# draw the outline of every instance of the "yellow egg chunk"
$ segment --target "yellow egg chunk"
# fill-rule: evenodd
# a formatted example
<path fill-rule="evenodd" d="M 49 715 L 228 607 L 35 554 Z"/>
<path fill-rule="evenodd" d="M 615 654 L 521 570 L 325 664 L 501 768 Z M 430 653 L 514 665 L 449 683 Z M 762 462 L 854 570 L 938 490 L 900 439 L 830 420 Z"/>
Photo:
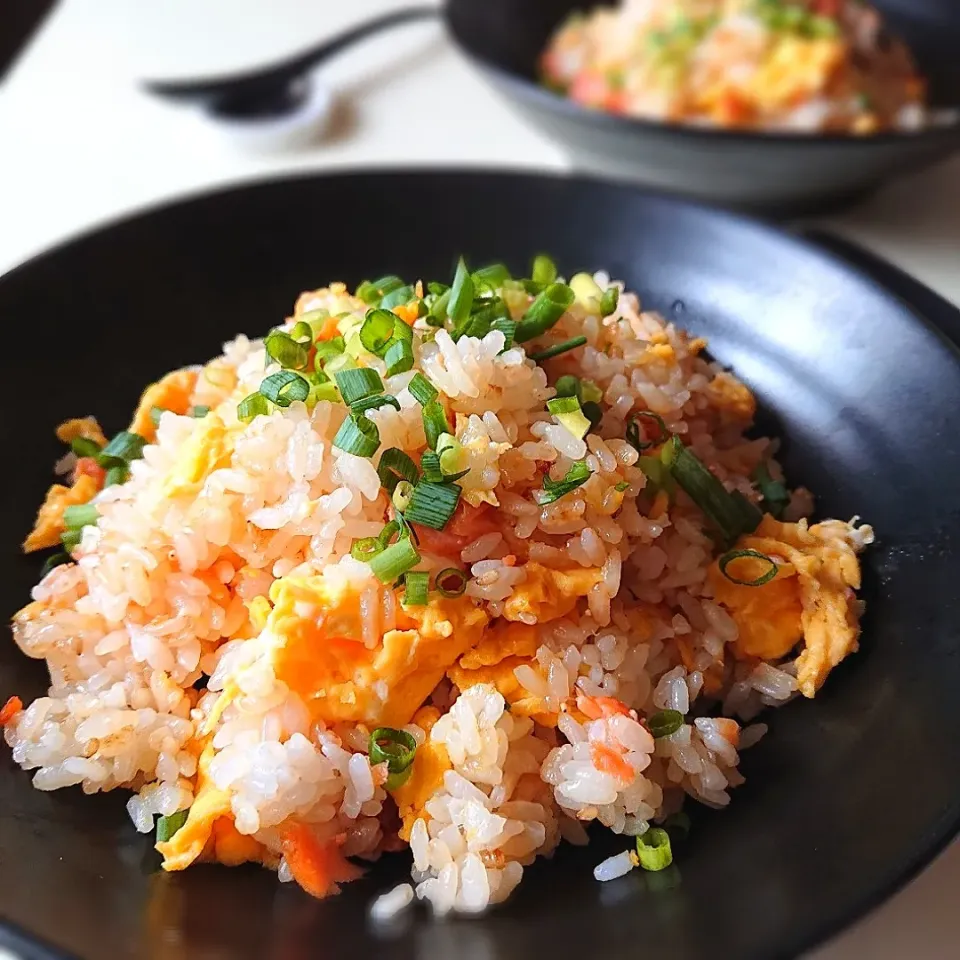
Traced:
<path fill-rule="evenodd" d="M 148 387 L 142 395 L 129 428 L 129 430 L 142 436 L 150 443 L 156 438 L 156 427 L 150 414 L 154 407 L 181 415 L 187 414 L 190 408 L 191 397 L 197 383 L 199 372 L 194 369 L 181 369 L 170 373 Z"/>
<path fill-rule="evenodd" d="M 770 54 L 753 75 L 747 90 L 760 111 L 774 110 L 805 101 L 826 88 L 834 72 L 842 65 L 845 55 L 845 45 L 841 40 L 830 38 L 818 38 L 810 39 L 794 35 L 785 35 L 777 38 Z"/>
<path fill-rule="evenodd" d="M 733 647 L 736 656 L 778 660 L 783 657 L 802 639 L 804 648 L 797 660 L 797 685 L 804 696 L 813 698 L 831 670 L 858 647 L 859 625 L 859 605 L 853 591 L 860 587 L 860 566 L 849 538 L 849 525 L 833 520 L 807 527 L 805 520 L 795 524 L 779 522 L 767 514 L 754 534 L 741 538 L 736 549 L 753 550 L 772 558 L 781 566 L 775 579 L 757 588 L 730 583 L 715 562 L 708 575 L 718 601 L 727 608 L 741 632 Z M 737 560 L 736 577 L 743 579 L 758 576 L 766 566 L 761 560 Z"/>
<path fill-rule="evenodd" d="M 516 587 L 512 596 L 505 601 L 503 616 L 508 620 L 514 621 L 535 618 L 536 622 L 543 623 L 563 617 L 572 611 L 580 598 L 585 597 L 593 586 L 602 580 L 602 572 L 600 568 L 575 569 L 567 571 L 551 569 L 531 561 L 525 565 L 526 579 Z"/>
<path fill-rule="evenodd" d="M 363 642 L 363 608 L 357 587 L 320 576 L 303 578 L 289 577 L 274 582 L 270 596 L 274 605 L 265 628 L 274 639 L 272 658 L 276 675 L 301 696 L 314 717 L 325 722 L 362 722 L 373 725 L 402 726 L 408 722 L 452 664 L 481 640 L 489 616 L 468 598 L 433 598 L 428 605 L 397 610 L 397 629 L 387 630 L 372 649 Z"/>
<path fill-rule="evenodd" d="M 216 469 L 227 465 L 232 451 L 232 443 L 223 422 L 217 414 L 211 412 L 198 422 L 193 433 L 184 444 L 177 462 L 164 481 L 163 492 L 165 496 L 193 495 L 198 492 L 207 476 Z"/>
<path fill-rule="evenodd" d="M 91 417 L 69 419 L 57 426 L 56 435 L 61 442 L 68 444 L 78 438 L 90 439 L 102 447 L 106 445 L 107 440 L 97 420 Z"/>
<path fill-rule="evenodd" d="M 71 487 L 55 484 L 48 489 L 45 499 L 39 510 L 33 529 L 23 544 L 23 551 L 30 552 L 56 546 L 60 543 L 60 538 L 65 530 L 64 513 L 68 507 L 81 505 L 90 501 L 98 491 L 98 482 L 90 475 L 80 475 Z"/>

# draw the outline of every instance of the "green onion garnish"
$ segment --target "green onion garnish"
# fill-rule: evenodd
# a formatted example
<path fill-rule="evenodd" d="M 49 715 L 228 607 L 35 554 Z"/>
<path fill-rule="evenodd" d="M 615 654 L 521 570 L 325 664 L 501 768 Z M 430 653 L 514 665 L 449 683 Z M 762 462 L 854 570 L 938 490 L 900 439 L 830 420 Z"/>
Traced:
<path fill-rule="evenodd" d="M 166 412 L 166 408 L 155 406 L 150 408 L 150 418 L 154 427 L 159 427 L 160 421 L 163 413 Z M 80 440 L 84 440 L 87 438 L 75 438 Z"/>
<path fill-rule="evenodd" d="M 778 564 L 770 557 L 758 551 L 750 549 L 730 550 L 718 559 L 719 570 L 726 578 L 735 584 L 752 587 L 762 586 L 770 581 L 777 575 L 779 568 Z M 751 580 L 743 580 L 731 574 L 728 570 L 728 566 L 734 561 L 743 558 L 753 558 L 764 562 L 770 566 L 758 578 Z"/>
<path fill-rule="evenodd" d="M 614 286 L 606 289 L 603 294 L 600 301 L 600 315 L 605 318 L 610 315 L 616 310 L 619 299 L 619 288 Z"/>
<path fill-rule="evenodd" d="M 422 418 L 427 444 L 430 449 L 435 449 L 440 435 L 444 433 L 452 434 L 453 430 L 448 423 L 443 406 L 436 399 L 423 405 L 422 412 Z"/>
<path fill-rule="evenodd" d="M 536 256 L 533 261 L 531 277 L 535 284 L 540 284 L 545 286 L 551 284 L 556 280 L 557 274 L 557 269 L 555 263 L 549 256 L 541 254 Z"/>
<path fill-rule="evenodd" d="M 329 340 L 323 341 L 318 341 L 315 345 L 315 359 L 314 366 L 316 371 L 321 372 L 325 364 L 336 356 L 340 356 L 345 351 L 345 342 L 343 337 L 339 336 L 335 336 Z"/>
<path fill-rule="evenodd" d="M 439 392 L 429 380 L 421 373 L 417 371 L 407 385 L 407 389 L 420 405 L 424 405 L 436 399 L 439 394 Z"/>
<path fill-rule="evenodd" d="M 259 391 L 267 399 L 282 408 L 289 407 L 294 401 L 306 401 L 310 391 L 308 380 L 291 370 L 281 370 L 265 378 L 260 384 Z"/>
<path fill-rule="evenodd" d="M 237 417 L 241 422 L 248 423 L 252 421 L 257 415 L 269 415 L 269 405 L 267 400 L 261 393 L 257 392 L 249 395 L 240 402 L 237 407 Z"/>
<path fill-rule="evenodd" d="M 441 531 L 455 511 L 461 495 L 461 488 L 453 483 L 432 483 L 421 480 L 413 490 L 409 503 L 404 513 L 405 519 L 411 523 L 416 523 Z"/>
<path fill-rule="evenodd" d="M 391 583 L 420 562 L 421 557 L 411 539 L 405 537 L 386 547 L 369 561 L 371 571 L 382 583 Z"/>
<path fill-rule="evenodd" d="M 537 495 L 540 505 L 552 503 L 581 486 L 590 477 L 591 472 L 585 460 L 579 460 L 572 463 L 563 479 L 555 482 L 547 473 L 543 480 L 543 490 Z"/>
<path fill-rule="evenodd" d="M 382 357 L 387 345 L 393 337 L 396 318 L 394 314 L 385 309 L 371 309 L 367 313 L 359 332 L 360 341 L 364 348 L 371 353 Z"/>
<path fill-rule="evenodd" d="M 632 414 L 628 419 L 625 433 L 626 439 L 638 452 L 642 452 L 650 447 L 664 443 L 671 435 L 662 417 L 651 411 L 645 410 Z M 652 440 L 645 439 L 648 435 L 646 421 L 652 421 L 657 430 Z M 638 423 L 640 420 L 644 421 L 643 439 L 641 439 L 640 427 Z"/>
<path fill-rule="evenodd" d="M 676 481 L 716 528 L 726 543 L 732 544 L 744 533 L 754 531 L 762 518 L 762 512 L 742 496 L 729 493 L 722 484 L 693 453 L 686 448 L 678 436 L 674 435 L 665 443 L 661 452 L 661 460 L 668 468 Z"/>
<path fill-rule="evenodd" d="M 80 543 L 82 536 L 82 527 L 81 529 L 69 530 L 64 531 L 61 535 L 61 543 L 64 549 L 67 553 L 72 555 L 72 553 Z"/>
<path fill-rule="evenodd" d="M 402 539 L 405 535 L 405 529 L 400 520 L 396 519 L 386 524 L 380 533 L 377 538 L 382 547 L 386 547 L 390 545 L 395 535 L 397 535 L 398 539 Z"/>
<path fill-rule="evenodd" d="M 447 315 L 456 327 L 465 321 L 469 315 L 472 307 L 474 296 L 474 284 L 464 262 L 462 256 L 458 262 L 446 309 Z"/>
<path fill-rule="evenodd" d="M 383 393 L 384 387 L 382 380 L 378 372 L 370 368 L 356 368 L 336 371 L 334 377 L 344 403 L 351 406 L 357 401 L 369 396 Z"/>
<path fill-rule="evenodd" d="M 183 827 L 188 817 L 188 810 L 181 810 L 171 815 L 159 817 L 156 826 L 156 839 L 158 843 L 167 842 Z"/>
<path fill-rule="evenodd" d="M 391 501 L 394 509 L 401 513 L 405 512 L 410 503 L 414 488 L 414 484 L 407 480 L 402 480 L 397 483 L 391 496 Z"/>
<path fill-rule="evenodd" d="M 291 338 L 298 343 L 305 344 L 309 347 L 312 342 L 314 334 L 310 323 L 304 320 L 298 320 L 292 328 L 289 334 Z"/>
<path fill-rule="evenodd" d="M 387 293 L 404 285 L 400 278 L 394 275 L 387 275 L 373 281 L 364 281 L 357 287 L 356 296 L 369 305 L 377 303 Z"/>
<path fill-rule="evenodd" d="M 762 504 L 765 510 L 777 519 L 781 519 L 786 507 L 790 503 L 791 496 L 789 491 L 783 482 L 772 479 L 766 463 L 759 463 L 754 471 L 752 478 L 762 497 Z"/>
<path fill-rule="evenodd" d="M 529 307 L 515 330 L 515 342 L 522 343 L 540 336 L 555 325 L 574 301 L 574 293 L 569 286 L 559 283 L 553 283 L 540 293 Z"/>
<path fill-rule="evenodd" d="M 491 323 L 491 329 L 501 332 L 504 336 L 505 340 L 502 352 L 511 349 L 514 345 L 517 326 L 517 322 L 509 317 L 497 316 Z"/>
<path fill-rule="evenodd" d="M 624 492 L 628 490 L 630 486 L 629 482 L 624 480 L 617 483 L 614 488 L 616 492 Z"/>
<path fill-rule="evenodd" d="M 589 400 L 582 403 L 582 411 L 584 415 L 590 423 L 590 429 L 596 429 L 599 425 L 603 416 L 603 411 L 600 405 L 596 401 Z"/>
<path fill-rule="evenodd" d="M 457 568 L 451 567 L 440 571 L 436 576 L 435 582 L 438 593 L 447 598 L 457 598 L 464 594 L 468 581 L 467 575 Z"/>
<path fill-rule="evenodd" d="M 264 342 L 265 349 L 269 357 L 286 369 L 301 369 L 306 366 L 309 352 L 309 344 L 299 343 L 284 331 L 274 331 L 267 336 Z"/>
<path fill-rule="evenodd" d="M 653 737 L 658 739 L 669 736 L 681 728 L 684 723 L 684 715 L 676 710 L 662 710 L 647 718 L 646 725 Z"/>
<path fill-rule="evenodd" d="M 547 402 L 547 407 L 549 412 L 554 415 L 558 422 L 577 438 L 582 439 L 590 429 L 591 424 L 589 419 L 583 413 L 578 399 L 574 396 L 555 397 Z"/>
<path fill-rule="evenodd" d="M 556 382 L 555 387 L 558 397 L 575 397 L 582 400 L 582 388 L 580 379 L 573 375 L 562 375 Z"/>
<path fill-rule="evenodd" d="M 384 546 L 377 537 L 366 537 L 355 540 L 351 546 L 350 552 L 353 559 L 362 562 L 368 562 L 383 550 Z"/>
<path fill-rule="evenodd" d="M 384 406 L 392 406 L 397 410 L 401 410 L 400 405 L 396 398 L 388 394 L 379 394 L 360 399 L 350 406 L 352 414 L 360 414 L 368 410 L 375 409 Z"/>
<path fill-rule="evenodd" d="M 404 582 L 405 591 L 403 602 L 405 606 L 424 606 L 428 603 L 429 577 L 428 572 L 410 571 L 405 575 Z"/>
<path fill-rule="evenodd" d="M 503 284 L 511 279 L 511 274 L 504 264 L 496 263 L 480 268 L 472 273 L 472 277 L 475 287 L 478 291 L 483 290 L 495 291 L 504 285 Z"/>
<path fill-rule="evenodd" d="M 587 343 L 587 338 L 583 336 L 579 336 L 534 353 L 528 354 L 529 359 L 538 362 L 549 359 L 584 345 Z"/>
<path fill-rule="evenodd" d="M 391 291 L 384 295 L 380 302 L 380 307 L 384 309 L 391 309 L 394 307 L 403 305 L 411 301 L 415 296 L 414 288 L 410 285 L 404 285 Z"/>
<path fill-rule="evenodd" d="M 64 511 L 63 516 L 64 526 L 69 530 L 77 530 L 97 522 L 99 515 L 97 507 L 91 504 L 84 504 L 68 506 Z"/>
<path fill-rule="evenodd" d="M 348 453 L 363 457 L 371 457 L 379 447 L 380 443 L 379 431 L 375 423 L 363 414 L 351 414 L 343 423 L 334 438 L 333 446 Z"/>
<path fill-rule="evenodd" d="M 104 480 L 104 486 L 107 487 L 124 483 L 129 479 L 130 471 L 129 467 L 126 463 L 118 462 L 107 468 Z"/>
<path fill-rule="evenodd" d="M 60 551 L 48 556 L 40 570 L 40 579 L 42 580 L 51 570 L 60 565 L 71 562 L 71 557 L 66 551 Z"/>
<path fill-rule="evenodd" d="M 369 747 L 369 759 L 371 764 L 375 765 L 386 762 L 390 776 L 387 781 L 387 789 L 394 789 L 408 779 L 415 756 L 418 743 L 408 731 L 385 727 L 374 729 L 370 736 Z"/>
<path fill-rule="evenodd" d="M 413 460 L 403 451 L 395 447 L 386 449 L 381 456 L 377 470 L 383 487 L 392 495 L 398 483 L 403 480 L 415 485 L 419 479 L 419 472 Z"/>
<path fill-rule="evenodd" d="M 97 459 L 100 466 L 109 467 L 116 461 L 129 462 L 142 457 L 142 452 L 146 442 L 142 436 L 134 432 L 122 431 L 113 437 L 105 447 L 99 452 Z"/>
<path fill-rule="evenodd" d="M 386 365 L 386 373 L 388 377 L 409 371 L 414 366 L 414 358 L 411 340 L 397 338 L 388 347 L 383 358 Z M 398 322 L 409 331 L 410 328 L 402 321 Z"/>
<path fill-rule="evenodd" d="M 95 441 L 86 437 L 78 436 L 72 440 L 70 444 L 72 452 L 78 457 L 96 457 L 101 451 L 100 445 Z M 151 411 L 151 417 L 154 410 L 159 408 L 153 408 Z"/>
<path fill-rule="evenodd" d="M 190 410 L 189 415 L 194 418 L 201 419 L 205 417 L 210 413 L 211 409 L 208 405 L 195 405 Z"/>
<path fill-rule="evenodd" d="M 673 862 L 672 850 L 669 836 L 665 829 L 657 827 L 652 827 L 636 839 L 636 849 L 640 865 L 644 870 L 656 872 L 665 869 Z"/>
<path fill-rule="evenodd" d="M 440 457 L 435 451 L 425 451 L 421 457 L 421 469 L 423 473 L 423 477 L 427 482 L 436 483 L 442 482 L 444 478 L 440 465 Z"/>

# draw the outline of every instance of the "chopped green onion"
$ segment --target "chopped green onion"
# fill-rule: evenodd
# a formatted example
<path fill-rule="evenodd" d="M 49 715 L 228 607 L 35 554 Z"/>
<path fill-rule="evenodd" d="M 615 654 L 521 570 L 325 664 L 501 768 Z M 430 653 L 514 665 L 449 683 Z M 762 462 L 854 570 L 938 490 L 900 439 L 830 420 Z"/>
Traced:
<path fill-rule="evenodd" d="M 427 283 L 427 289 L 430 294 L 435 296 L 439 296 L 450 291 L 449 285 L 440 282 L 432 281 Z"/>
<path fill-rule="evenodd" d="M 384 549 L 384 545 L 380 542 L 379 538 L 373 537 L 366 537 L 355 540 L 351 546 L 350 552 L 353 559 L 362 562 L 368 562 Z"/>
<path fill-rule="evenodd" d="M 154 427 L 159 427 L 160 421 L 163 413 L 168 411 L 165 408 L 154 406 L 150 410 L 150 418 Z M 78 437 L 77 440 L 86 441 L 86 438 Z M 99 451 L 99 444 L 98 446 L 98 453 Z"/>
<path fill-rule="evenodd" d="M 329 340 L 323 341 L 317 341 L 315 345 L 315 357 L 314 366 L 316 371 L 321 372 L 328 361 L 344 353 L 345 347 L 345 342 L 343 336 L 335 336 Z"/>
<path fill-rule="evenodd" d="M 379 447 L 380 443 L 379 431 L 376 424 L 364 414 L 351 414 L 342 424 L 333 440 L 333 446 L 348 453 L 363 457 L 371 457 Z"/>
<path fill-rule="evenodd" d="M 282 408 L 289 407 L 294 401 L 306 401 L 310 391 L 310 386 L 307 380 L 292 370 L 281 370 L 265 378 L 260 385 L 259 392 L 270 401 Z"/>
<path fill-rule="evenodd" d="M 80 504 L 66 507 L 63 514 L 63 520 L 65 527 L 69 530 L 81 529 L 85 526 L 95 524 L 100 516 L 97 507 L 91 504 Z"/>
<path fill-rule="evenodd" d="M 580 388 L 582 401 L 590 402 L 591 401 L 599 403 L 603 399 L 604 393 L 593 380 L 581 380 L 581 384 Z"/>
<path fill-rule="evenodd" d="M 601 317 L 606 317 L 614 313 L 618 305 L 620 289 L 616 286 L 607 288 L 602 295 L 600 302 L 600 311 Z"/>
<path fill-rule="evenodd" d="M 414 489 L 414 484 L 407 480 L 401 480 L 397 484 L 392 494 L 391 499 L 392 505 L 398 512 L 403 513 L 409 506 Z"/>
<path fill-rule="evenodd" d="M 436 588 L 441 595 L 447 598 L 457 598 L 464 594 L 469 579 L 465 573 L 457 568 L 451 567 L 440 571 L 436 576 L 435 580 Z"/>
<path fill-rule="evenodd" d="M 440 465 L 440 457 L 436 452 L 427 450 L 421 455 L 421 468 L 424 480 L 433 483 L 439 483 L 443 481 L 443 475 Z"/>
<path fill-rule="evenodd" d="M 464 322 L 470 313 L 474 297 L 474 284 L 467 269 L 462 256 L 458 262 L 446 309 L 448 317 L 452 320 L 455 327 Z"/>
<path fill-rule="evenodd" d="M 210 413 L 211 409 L 208 405 L 194 405 L 190 411 L 190 416 L 194 418 L 201 419 L 205 417 Z"/>
<path fill-rule="evenodd" d="M 360 414 L 368 410 L 375 409 L 384 406 L 393 406 L 397 411 L 401 410 L 400 405 L 396 398 L 388 394 L 379 394 L 363 398 L 351 405 L 351 412 L 354 414 Z"/>
<path fill-rule="evenodd" d="M 505 339 L 503 351 L 508 350 L 514 346 L 516 331 L 518 324 L 511 317 L 497 316 L 491 323 L 491 329 L 502 333 Z"/>
<path fill-rule="evenodd" d="M 773 479 L 770 474 L 766 463 L 759 463 L 754 471 L 752 478 L 762 497 L 762 505 L 766 511 L 777 519 L 781 519 L 785 509 L 791 499 L 791 494 L 783 482 Z"/>
<path fill-rule="evenodd" d="M 380 302 L 380 307 L 384 309 L 391 309 L 394 307 L 404 305 L 412 300 L 415 296 L 415 289 L 410 285 L 404 285 L 393 290 L 384 295 Z"/>
<path fill-rule="evenodd" d="M 96 457 L 101 451 L 100 445 L 95 441 L 89 438 L 81 436 L 76 436 L 70 443 L 72 452 L 78 457 Z M 153 408 L 151 411 L 151 417 L 154 410 L 159 408 Z"/>
<path fill-rule="evenodd" d="M 573 375 L 562 375 L 556 382 L 555 387 L 558 397 L 576 397 L 579 401 L 582 397 L 582 391 L 581 382 L 579 378 Z"/>
<path fill-rule="evenodd" d="M 370 368 L 356 368 L 337 371 L 334 377 L 344 403 L 351 406 L 357 401 L 376 394 L 382 394 L 384 390 L 383 382 L 378 372 Z"/>
<path fill-rule="evenodd" d="M 407 522 L 420 524 L 441 531 L 455 511 L 462 492 L 461 488 L 453 483 L 432 483 L 421 480 L 414 489 L 404 515 Z"/>
<path fill-rule="evenodd" d="M 414 356 L 411 341 L 404 339 L 395 339 L 386 350 L 383 358 L 386 365 L 386 373 L 388 377 L 409 371 L 414 366 Z M 409 328 L 403 321 L 399 321 L 404 327 Z"/>
<path fill-rule="evenodd" d="M 396 318 L 394 314 L 385 309 L 371 309 L 367 313 L 360 330 L 359 335 L 361 343 L 366 350 L 378 356 L 382 357 L 387 345 L 393 337 Z"/>
<path fill-rule="evenodd" d="M 443 433 L 437 439 L 436 450 L 439 457 L 440 469 L 445 476 L 456 473 L 463 447 L 456 437 L 448 433 Z"/>
<path fill-rule="evenodd" d="M 416 484 L 419 479 L 419 472 L 413 460 L 405 452 L 398 448 L 393 447 L 385 450 L 381 456 L 377 470 L 383 487 L 392 495 L 401 479 L 412 484 Z"/>
<path fill-rule="evenodd" d="M 644 870 L 656 872 L 665 869 L 673 862 L 672 850 L 669 835 L 664 829 L 657 827 L 652 827 L 636 839 L 636 849 L 640 865 Z"/>
<path fill-rule="evenodd" d="M 692 452 L 685 447 L 679 437 L 674 435 L 665 443 L 661 453 L 661 460 L 670 470 L 672 476 L 716 528 L 727 543 L 732 544 L 744 533 L 753 531 L 760 523 L 763 513 L 741 495 L 737 497 L 726 490 L 723 485 Z"/>
<path fill-rule="evenodd" d="M 638 452 L 642 452 L 650 447 L 664 443 L 671 435 L 662 417 L 648 410 L 644 410 L 631 415 L 627 422 L 625 434 L 627 442 L 631 444 Z M 642 419 L 653 421 L 658 430 L 652 440 L 645 439 L 648 434 L 644 423 L 643 439 L 641 439 L 640 427 L 637 421 Z"/>
<path fill-rule="evenodd" d="M 596 401 L 588 400 L 583 403 L 581 408 L 584 415 L 590 423 L 590 429 L 596 429 L 599 425 L 603 416 L 603 411 L 600 405 Z"/>
<path fill-rule="evenodd" d="M 118 460 L 125 462 L 141 458 L 143 449 L 146 443 L 145 438 L 135 432 L 123 431 L 113 437 L 105 447 L 98 453 L 97 459 L 100 466 L 108 467 Z"/>
<path fill-rule="evenodd" d="M 584 416 L 579 402 L 576 396 L 565 396 L 551 399 L 547 401 L 547 409 L 556 419 L 562 425 L 573 435 L 579 439 L 583 438 L 590 429 L 590 421 Z"/>
<path fill-rule="evenodd" d="M 720 571 L 726 578 L 735 584 L 752 587 L 759 587 L 769 582 L 777 575 L 779 568 L 778 564 L 770 557 L 758 551 L 750 549 L 731 550 L 719 558 L 718 563 Z M 744 558 L 756 559 L 764 562 L 770 566 L 757 578 L 750 580 L 741 579 L 731 574 L 727 569 L 733 561 Z"/>
<path fill-rule="evenodd" d="M 579 336 L 534 353 L 528 354 L 529 359 L 538 362 L 552 358 L 586 344 L 587 338 L 583 336 Z"/>
<path fill-rule="evenodd" d="M 181 810 L 171 815 L 159 817 L 156 827 L 156 839 L 158 843 L 168 842 L 183 826 L 188 818 L 188 810 Z"/>
<path fill-rule="evenodd" d="M 286 369 L 301 369 L 306 366 L 309 352 L 309 345 L 298 342 L 285 332 L 281 331 L 274 331 L 267 336 L 264 342 L 265 349 L 269 357 Z"/>
<path fill-rule="evenodd" d="M 427 322 L 433 326 L 442 326 L 447 313 L 451 292 L 448 287 L 443 293 L 439 294 L 429 308 L 427 316 Z"/>
<path fill-rule="evenodd" d="M 370 735 L 369 748 L 369 759 L 372 766 L 387 762 L 390 774 L 401 773 L 409 768 L 414 761 L 417 748 L 417 743 L 414 737 L 406 730 L 382 727 L 374 730 Z"/>
<path fill-rule="evenodd" d="M 552 503 L 581 486 L 590 477 L 591 472 L 585 460 L 573 461 L 562 481 L 554 481 L 547 473 L 543 480 L 543 489 L 538 495 L 539 503 L 543 505 Z"/>
<path fill-rule="evenodd" d="M 417 371 L 407 385 L 407 389 L 419 404 L 424 405 L 436 399 L 439 394 L 439 392 L 429 380 L 421 373 Z"/>
<path fill-rule="evenodd" d="M 494 291 L 502 287 L 505 282 L 511 280 L 511 274 L 504 264 L 496 263 L 480 268 L 472 273 L 472 278 L 476 289 Z"/>
<path fill-rule="evenodd" d="M 616 492 L 624 492 L 628 490 L 630 486 L 629 482 L 624 480 L 617 483 L 614 488 Z"/>
<path fill-rule="evenodd" d="M 82 527 L 81 529 L 67 530 L 61 534 L 61 542 L 63 547 L 66 552 L 72 555 L 73 550 L 79 545 L 82 537 Z"/>
<path fill-rule="evenodd" d="M 676 710 L 669 709 L 660 711 L 647 718 L 646 725 L 653 737 L 657 739 L 669 736 L 681 728 L 684 723 L 684 715 Z"/>
<path fill-rule="evenodd" d="M 427 444 L 430 449 L 435 449 L 439 438 L 441 434 L 453 432 L 447 420 L 443 406 L 436 399 L 423 405 L 422 412 L 422 418 Z"/>
<path fill-rule="evenodd" d="M 427 604 L 429 587 L 429 576 L 428 572 L 410 571 L 405 575 L 404 584 L 405 590 L 403 602 L 405 606 L 423 606 Z"/>
<path fill-rule="evenodd" d="M 567 285 L 559 283 L 553 283 L 541 292 L 529 307 L 516 328 L 515 337 L 516 342 L 522 343 L 540 336 L 554 326 L 574 301 L 574 293 Z"/>
<path fill-rule="evenodd" d="M 240 421 L 246 423 L 250 423 L 257 415 L 267 415 L 269 412 L 269 407 L 267 399 L 261 393 L 257 392 L 249 395 L 240 402 L 237 407 L 237 416 Z"/>
<path fill-rule="evenodd" d="M 118 462 L 107 468 L 104 481 L 104 486 L 108 487 L 125 483 L 129 477 L 130 473 L 129 466 L 123 462 Z"/>
<path fill-rule="evenodd" d="M 398 540 L 404 538 L 406 529 L 399 519 L 395 519 L 386 524 L 380 533 L 377 538 L 382 547 L 390 546 L 393 539 L 394 535 L 398 535 Z"/>
<path fill-rule="evenodd" d="M 298 320 L 294 325 L 289 334 L 291 338 L 296 342 L 310 346 L 314 338 L 313 330 L 309 322 L 302 320 Z"/>
<path fill-rule="evenodd" d="M 412 541 L 408 538 L 402 538 L 385 548 L 370 561 L 371 572 L 383 583 L 391 583 L 419 563 L 421 559 L 420 555 Z"/>
<path fill-rule="evenodd" d="M 551 284 L 556 280 L 557 274 L 557 269 L 555 263 L 549 256 L 541 254 L 536 256 L 533 261 L 531 277 L 534 283 L 541 284 L 545 286 Z"/>
<path fill-rule="evenodd" d="M 576 302 L 583 306 L 590 315 L 599 313 L 600 300 L 602 292 L 591 273 L 580 272 L 571 277 L 568 284 L 574 293 Z"/>
<path fill-rule="evenodd" d="M 369 305 L 377 303 L 388 293 L 404 285 L 402 280 L 394 275 L 387 275 L 373 281 L 363 281 L 356 290 L 356 296 Z"/>
<path fill-rule="evenodd" d="M 299 323 L 305 323 L 309 326 L 311 333 L 311 340 L 321 332 L 330 316 L 329 310 L 323 308 L 319 308 L 300 315 Z M 299 340 L 299 337 L 294 338 Z"/>
<path fill-rule="evenodd" d="M 40 575 L 41 581 L 51 570 L 60 565 L 71 562 L 71 557 L 66 551 L 58 551 L 47 558 L 41 568 Z"/>
<path fill-rule="evenodd" d="M 668 832 L 676 835 L 677 839 L 681 840 L 686 839 L 690 832 L 691 826 L 691 821 L 689 816 L 682 810 L 668 816 L 664 822 L 663 826 Z"/>

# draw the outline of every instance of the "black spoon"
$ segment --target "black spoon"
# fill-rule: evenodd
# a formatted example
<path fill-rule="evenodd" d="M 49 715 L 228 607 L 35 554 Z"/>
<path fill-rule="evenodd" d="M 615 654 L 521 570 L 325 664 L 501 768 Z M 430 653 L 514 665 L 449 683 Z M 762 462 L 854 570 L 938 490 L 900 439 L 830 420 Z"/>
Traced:
<path fill-rule="evenodd" d="M 308 72 L 350 46 L 385 29 L 408 22 L 440 16 L 441 9 L 436 6 L 419 6 L 402 9 L 371 19 L 282 62 L 248 72 L 209 79 L 168 82 L 162 81 L 147 81 L 143 84 L 149 93 L 171 100 L 199 105 L 215 116 L 238 119 L 252 119 L 278 116 L 292 112 L 304 103 L 310 91 Z"/>

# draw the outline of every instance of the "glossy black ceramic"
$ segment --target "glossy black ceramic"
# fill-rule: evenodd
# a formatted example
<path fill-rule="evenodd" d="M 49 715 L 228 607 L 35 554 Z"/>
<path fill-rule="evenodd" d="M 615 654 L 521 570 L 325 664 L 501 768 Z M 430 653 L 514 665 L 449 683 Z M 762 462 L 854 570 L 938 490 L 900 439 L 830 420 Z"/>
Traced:
<path fill-rule="evenodd" d="M 259 868 L 197 867 L 177 876 L 162 875 L 149 839 L 132 830 L 119 793 L 88 798 L 75 789 L 40 794 L 0 748 L 0 942 L 14 943 L 25 958 L 71 955 L 89 960 L 191 960 L 336 958 L 505 960 L 655 957 L 659 960 L 764 960 L 795 955 L 873 906 L 927 862 L 956 831 L 960 817 L 959 711 L 960 555 L 960 361 L 947 336 L 960 336 L 957 314 L 935 295 L 868 258 L 864 265 L 905 300 L 809 243 L 733 216 L 614 185 L 526 176 L 435 172 L 336 176 L 265 183 L 190 200 L 121 222 L 42 256 L 0 279 L 4 408 L 0 435 L 6 456 L 0 511 L 0 614 L 5 618 L 26 601 L 40 563 L 17 552 L 59 452 L 52 427 L 64 417 L 96 412 L 110 432 L 125 424 L 143 386 L 176 365 L 205 360 L 237 331 L 260 334 L 287 314 L 298 292 L 338 277 L 350 283 L 390 271 L 409 277 L 446 277 L 460 252 L 476 264 L 499 259 L 522 271 L 535 251 L 552 251 L 564 272 L 604 267 L 640 291 L 646 303 L 710 339 L 711 351 L 752 385 L 762 405 L 762 427 L 784 436 L 784 463 L 792 481 L 818 491 L 820 515 L 866 517 L 880 536 L 865 558 L 863 650 L 837 670 L 815 702 L 795 702 L 770 717 L 771 735 L 743 758 L 746 783 L 725 813 L 701 812 L 671 871 L 597 884 L 591 867 L 625 843 L 600 831 L 589 849 L 566 848 L 530 869 L 515 898 L 483 919 L 434 923 L 418 911 L 383 932 L 370 928 L 365 905 L 407 873 L 407 858 L 392 856 L 331 901 L 317 902 Z M 28 701 L 44 691 L 43 666 L 22 657 L 9 640 L 0 645 L 0 700 L 15 692 Z"/>
<path fill-rule="evenodd" d="M 591 7 L 580 0 L 447 0 L 447 21 L 455 41 L 496 87 L 522 114 L 562 145 L 580 170 L 635 180 L 711 200 L 776 214 L 809 212 L 863 195 L 890 179 L 943 158 L 960 148 L 960 122 L 941 129 L 863 137 L 748 133 L 646 122 L 585 108 L 541 87 L 537 79 L 537 62 L 554 28 L 572 11 Z M 874 4 L 886 12 L 893 31 L 907 41 L 931 83 L 932 101 L 943 107 L 960 107 L 960 5 L 953 0 L 880 0 Z"/>

